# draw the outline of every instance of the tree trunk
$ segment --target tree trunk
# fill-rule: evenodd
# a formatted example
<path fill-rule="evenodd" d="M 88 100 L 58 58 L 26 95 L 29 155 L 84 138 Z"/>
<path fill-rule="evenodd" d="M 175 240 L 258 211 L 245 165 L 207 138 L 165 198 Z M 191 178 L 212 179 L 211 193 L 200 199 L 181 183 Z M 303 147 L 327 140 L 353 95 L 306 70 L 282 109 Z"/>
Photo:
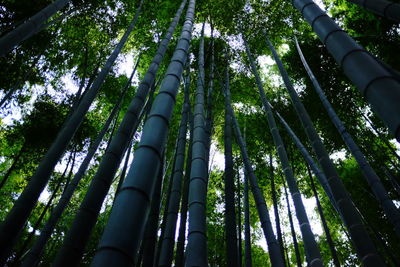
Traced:
<path fill-rule="evenodd" d="M 296 46 L 302 62 L 306 70 L 323 105 L 327 111 L 331 120 L 337 129 L 343 140 L 356 160 L 364 176 L 378 201 L 382 207 L 388 219 L 392 223 L 397 234 L 400 238 L 400 212 L 394 204 L 380 180 L 378 176 L 369 163 L 362 152 L 349 133 L 335 112 L 333 108 L 324 94 L 318 82 L 307 63 L 303 55 L 297 40 L 296 41 Z"/>
<path fill-rule="evenodd" d="M 158 67 L 166 50 L 173 32 L 178 22 L 184 6 L 183 2 L 170 26 L 165 38 L 161 43 L 157 52 L 144 78 L 138 88 L 136 94 L 129 107 L 120 125 L 118 130 L 101 162 L 98 170 L 90 186 L 80 210 L 67 237 L 68 241 L 64 242 L 63 248 L 63 252 L 59 252 L 58 260 L 63 261 L 62 258 L 70 258 L 69 253 L 76 253 L 76 246 L 81 253 L 83 253 L 83 245 L 88 240 L 91 230 L 96 222 L 97 216 L 110 185 L 119 166 L 122 157 L 128 145 L 141 110 L 149 90 L 154 81 Z M 78 254 L 76 258 L 81 257 Z"/>
<path fill-rule="evenodd" d="M 343 69 L 345 73 L 359 90 L 366 100 L 370 104 L 385 123 L 400 143 L 400 102 L 400 83 L 370 54 L 359 45 L 344 31 L 323 11 L 311 0 L 294 0 L 293 5 L 301 12 L 305 19 L 312 27 L 332 55 Z M 358 254 L 363 260 L 368 262 L 371 260 L 373 266 L 378 266 L 383 262 L 377 258 L 375 250 L 367 239 L 365 244 L 362 249 L 359 245 Z M 368 257 L 364 258 L 367 254 Z"/>
<path fill-rule="evenodd" d="M 296 258 L 296 263 L 298 267 L 301 267 L 302 265 L 302 261 L 299 249 L 295 231 L 294 226 L 292 215 L 291 211 L 290 206 L 288 195 L 285 183 L 284 184 L 284 189 L 286 201 L 287 208 L 288 212 L 288 216 L 290 225 L 291 233 L 294 247 Z"/>
<path fill-rule="evenodd" d="M 125 161 L 120 175 L 114 197 L 114 201 L 116 197 L 116 196 L 119 192 L 125 178 L 129 163 L 130 155 L 132 153 L 133 145 L 134 147 L 134 142 L 133 135 L 128 146 L 128 148 L 125 154 Z"/>
<path fill-rule="evenodd" d="M 30 18 L 25 22 L 1 38 L 0 39 L 0 56 L 5 56 L 8 52 L 14 48 L 20 43 L 33 35 L 44 28 L 43 26 L 47 20 L 60 10 L 70 2 L 70 0 L 56 0 Z"/>
<path fill-rule="evenodd" d="M 369 229 L 374 237 L 378 242 L 381 246 L 382 248 L 385 252 L 388 257 L 392 262 L 394 267 L 395 266 L 400 266 L 400 264 L 398 260 L 395 256 L 396 254 L 393 250 L 388 247 L 388 243 L 386 239 L 384 239 L 382 235 L 372 224 L 368 224 Z"/>
<path fill-rule="evenodd" d="M 310 168 L 308 164 L 306 164 L 307 169 L 311 187 L 312 190 L 316 201 L 317 207 L 323 227 L 328 245 L 331 252 L 332 257 L 333 261 L 335 267 L 340 267 L 340 263 L 335 247 L 334 243 L 331 236 L 329 228 L 326 221 L 325 217 L 318 195 L 314 182 Z"/>
<path fill-rule="evenodd" d="M 273 138 L 274 143 L 277 149 L 279 158 L 285 175 L 294 204 L 296 212 L 296 216 L 299 222 L 300 227 L 306 253 L 308 255 L 307 259 L 311 267 L 318 266 L 323 266 L 319 249 L 312 231 L 309 222 L 297 184 L 292 170 L 289 165 L 287 154 L 273 115 L 272 110 L 266 97 L 261 80 L 259 76 L 252 56 L 245 38 L 243 37 L 247 55 L 250 61 L 253 74 L 255 77 L 265 112 L 266 112 L 268 124 Z"/>
<path fill-rule="evenodd" d="M 373 13 L 390 20 L 400 23 L 400 4 L 384 0 L 346 0 L 350 2 L 358 5 Z"/>
<path fill-rule="evenodd" d="M 63 188 L 62 193 L 63 195 L 65 191 L 68 186 L 68 185 L 73 174 L 73 169 L 75 165 L 76 157 L 76 155 L 77 151 L 75 151 L 73 155 L 72 162 L 72 164 L 69 172 L 66 178 L 64 185 L 64 190 Z"/>
<path fill-rule="evenodd" d="M 234 180 L 233 159 L 232 152 L 232 119 L 228 109 L 226 107 L 225 112 L 224 135 L 224 149 L 225 163 L 224 182 L 225 204 L 225 229 L 226 251 L 226 256 L 227 266 L 231 266 L 233 267 L 238 266 L 238 253 L 237 238 L 236 221 L 235 206 L 234 193 L 235 189 Z M 227 63 L 225 74 L 225 87 L 229 89 L 229 66 Z M 230 105 L 229 99 L 225 97 L 225 106 Z"/>
<path fill-rule="evenodd" d="M 79 127 L 84 118 L 86 113 L 97 94 L 103 82 L 129 36 L 135 25 L 143 2 L 142 0 L 136 13 L 127 30 L 114 50 L 108 59 L 107 62 L 89 90 L 86 94 L 74 113 L 69 118 L 64 124 L 57 137 L 39 165 L 35 173 L 31 178 L 27 186 L 14 205 L 0 229 L 0 265 L 4 264 L 25 223 L 28 218 L 40 195 L 47 183 L 55 166 Z"/>
<path fill-rule="evenodd" d="M 56 18 L 46 23 L 42 24 L 40 28 L 36 30 L 35 34 L 39 32 L 44 29 L 48 28 L 49 26 L 54 25 L 54 24 L 63 20 L 69 15 L 78 10 L 77 8 L 73 8 L 66 12 L 65 12 Z"/>
<path fill-rule="evenodd" d="M 204 65 L 204 22 L 201 35 L 198 58 L 198 76 L 195 96 L 194 115 L 194 131 L 193 135 L 191 171 L 189 187 L 189 212 L 188 241 L 186 251 L 186 266 L 207 266 L 207 244 L 206 231 L 207 227 L 206 222 L 206 198 L 207 194 L 208 168 L 206 159 L 207 151 L 207 137 L 205 131 L 204 104 L 204 86 L 205 82 Z"/>
<path fill-rule="evenodd" d="M 171 117 L 176 95 L 177 94 L 181 76 L 185 65 L 191 38 L 195 7 L 195 1 L 191 0 L 187 12 L 181 35 L 167 71 L 158 94 L 154 101 L 152 110 L 144 126 L 141 140 L 134 154 L 135 159 L 116 199 L 107 224 L 92 263 L 93 266 L 125 266 L 133 263 L 139 247 L 150 208 L 150 203 L 160 165 L 161 158 L 165 143 L 168 130 L 168 123 Z M 96 218 L 92 221 L 95 222 Z"/>
<path fill-rule="evenodd" d="M 270 158 L 270 169 L 271 189 L 272 197 L 274 210 L 275 220 L 277 232 L 278 240 L 280 245 L 280 249 L 284 266 L 288 266 L 287 265 L 284 255 L 284 245 L 282 235 L 281 225 L 280 221 L 279 210 L 276 192 L 275 183 L 274 171 L 272 163 L 272 154 L 271 152 L 269 156 Z"/>
<path fill-rule="evenodd" d="M 236 139 L 240 148 L 241 153 L 242 157 L 250 183 L 251 188 L 255 201 L 261 224 L 263 231 L 268 247 L 268 252 L 270 256 L 271 265 L 274 267 L 284 267 L 279 247 L 279 244 L 276 239 L 273 230 L 271 221 L 269 216 L 267 204 L 266 203 L 262 192 L 258 185 L 257 179 L 254 173 L 243 139 L 241 135 L 239 126 L 230 103 L 230 94 L 229 87 L 225 87 L 224 90 L 225 97 L 229 99 L 228 100 L 229 106 L 226 106 L 232 117 L 232 121 Z"/>

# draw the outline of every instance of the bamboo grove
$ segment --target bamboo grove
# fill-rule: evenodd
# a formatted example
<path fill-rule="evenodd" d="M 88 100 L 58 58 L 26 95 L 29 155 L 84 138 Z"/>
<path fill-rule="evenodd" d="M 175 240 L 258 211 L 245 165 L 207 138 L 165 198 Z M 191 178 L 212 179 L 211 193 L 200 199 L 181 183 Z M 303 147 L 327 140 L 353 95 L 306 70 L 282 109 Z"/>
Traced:
<path fill-rule="evenodd" d="M 71 0 L 17 1 L 7 0 L 0 4 L 0 219 L 0 266 L 7 266 L 313 266 L 400 266 L 400 63 L 398 49 L 400 42 L 400 2 L 396 0 L 320 0 L 243 0 L 225 1 Z"/>

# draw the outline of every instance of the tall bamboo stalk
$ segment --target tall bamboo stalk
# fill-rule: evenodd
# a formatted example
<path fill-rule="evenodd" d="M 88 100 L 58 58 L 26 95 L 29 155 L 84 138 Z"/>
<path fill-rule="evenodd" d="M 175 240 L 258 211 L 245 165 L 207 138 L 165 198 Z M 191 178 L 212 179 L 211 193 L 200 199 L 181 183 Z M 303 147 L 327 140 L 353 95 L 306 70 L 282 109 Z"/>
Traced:
<path fill-rule="evenodd" d="M 138 251 L 144 230 L 145 224 L 149 214 L 152 195 L 156 181 L 156 177 L 159 170 L 162 153 L 166 140 L 168 129 L 168 123 L 171 117 L 182 74 L 186 61 L 190 43 L 194 17 L 195 7 L 195 1 L 191 0 L 188 7 L 181 35 L 158 94 L 155 99 L 149 116 L 145 124 L 140 142 L 134 154 L 135 159 L 116 199 L 107 224 L 91 266 L 126 266 L 134 263 L 134 258 Z"/>
<path fill-rule="evenodd" d="M 302 198 L 295 179 L 292 169 L 289 165 L 287 154 L 273 115 L 272 110 L 266 97 L 260 77 L 259 77 L 257 69 L 246 40 L 243 35 L 244 43 L 247 55 L 250 61 L 250 65 L 256 82 L 264 109 L 266 113 L 268 123 L 273 140 L 278 152 L 278 154 L 284 173 L 294 204 L 296 212 L 296 216 L 299 222 L 300 228 L 302 235 L 305 249 L 308 256 L 307 259 L 310 266 L 323 266 L 323 261 L 322 263 L 320 252 L 313 233 L 311 229 L 307 214 L 303 203 Z"/>
<path fill-rule="evenodd" d="M 163 238 L 160 242 L 161 243 L 160 250 L 160 256 L 158 262 L 158 266 L 171 266 L 173 258 L 173 252 L 175 241 L 176 224 L 181 196 L 182 181 L 183 175 L 185 157 L 186 139 L 188 119 L 188 112 L 190 108 L 189 103 L 189 89 L 185 83 L 184 90 L 184 102 L 182 110 L 182 115 L 178 135 L 176 150 L 176 156 L 173 169 L 173 172 L 171 176 L 172 180 L 171 179 L 172 188 L 167 209 L 165 231 Z"/>
<path fill-rule="evenodd" d="M 320 164 L 328 180 L 331 190 L 341 214 L 348 229 L 357 250 L 357 253 L 360 259 L 364 264 L 369 265 L 383 264 L 383 263 L 376 250 L 374 245 L 367 232 L 362 222 L 359 214 L 348 194 L 338 174 L 334 165 L 329 156 L 321 139 L 317 133 L 311 120 L 297 93 L 294 89 L 289 77 L 272 44 L 266 36 L 266 40 L 269 47 L 272 52 L 281 74 L 299 119 L 300 120 Z"/>
<path fill-rule="evenodd" d="M 300 267 L 302 266 L 302 262 L 301 255 L 299 250 L 299 246 L 297 240 L 296 234 L 295 232 L 293 220 L 290 205 L 288 195 L 285 183 L 284 184 L 284 189 L 286 202 L 290 227 L 292 238 L 294 249 L 295 250 L 296 262 L 297 266 Z"/>
<path fill-rule="evenodd" d="M 262 192 L 258 185 L 257 179 L 255 175 L 247 152 L 246 147 L 241 134 L 240 129 L 232 108 L 231 105 L 226 107 L 230 113 L 232 117 L 233 128 L 235 133 L 236 139 L 239 145 L 242 157 L 248 176 L 251 188 L 255 201 L 261 224 L 263 231 L 268 247 L 268 252 L 270 256 L 271 265 L 274 267 L 284 267 L 278 241 L 277 241 L 273 231 L 272 224 L 269 216 L 267 204 L 266 203 Z M 228 98 L 227 103 L 231 104 L 230 97 L 230 93 L 229 88 L 225 88 L 224 91 L 225 97 Z"/>
<path fill-rule="evenodd" d="M 188 150 L 186 160 L 185 174 L 183 187 L 183 191 L 181 203 L 180 216 L 180 220 L 179 233 L 177 241 L 175 259 L 175 267 L 184 267 L 184 254 L 186 235 L 186 227 L 188 206 L 188 202 L 189 188 L 191 168 L 192 153 L 193 133 L 193 115 L 190 107 L 188 111 L 190 130 L 190 138 L 188 146 Z M 190 86 L 190 72 L 188 72 L 185 81 L 186 87 L 189 88 Z"/>
<path fill-rule="evenodd" d="M 325 217 L 318 195 L 314 182 L 310 168 L 308 164 L 306 164 L 308 174 L 310 181 L 311 188 L 313 192 L 316 201 L 317 207 L 323 227 L 328 245 L 331 252 L 331 254 L 333 261 L 335 267 L 340 267 L 340 263 L 333 240 L 332 239 L 330 231 L 326 221 Z"/>
<path fill-rule="evenodd" d="M 205 131 L 204 102 L 204 87 L 205 83 L 204 62 L 204 22 L 200 39 L 198 58 L 198 76 L 195 96 L 194 113 L 194 126 L 192 150 L 192 154 L 191 171 L 189 189 L 189 215 L 188 238 L 186 253 L 186 266 L 207 266 L 207 249 L 206 226 L 206 203 L 208 176 L 207 155 L 207 137 Z"/>
<path fill-rule="evenodd" d="M 274 170 L 272 162 L 272 153 L 270 153 L 269 158 L 270 177 L 271 183 L 271 189 L 273 204 L 274 209 L 275 221 L 277 232 L 278 240 L 280 245 L 280 249 L 283 261 L 285 266 L 287 266 L 287 264 L 284 255 L 284 246 L 282 234 L 281 225 L 280 220 L 278 203 L 277 198 L 275 183 L 275 179 Z"/>

